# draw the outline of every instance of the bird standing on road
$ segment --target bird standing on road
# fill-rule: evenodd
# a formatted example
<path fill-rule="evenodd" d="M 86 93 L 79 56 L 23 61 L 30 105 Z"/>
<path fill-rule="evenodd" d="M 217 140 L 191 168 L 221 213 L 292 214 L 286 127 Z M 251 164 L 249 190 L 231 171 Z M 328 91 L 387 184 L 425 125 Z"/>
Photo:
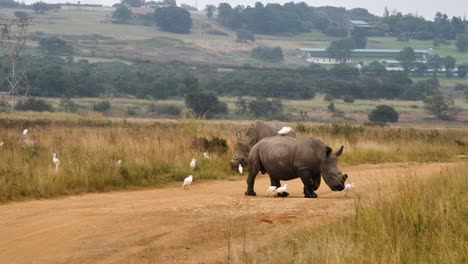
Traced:
<path fill-rule="evenodd" d="M 190 163 L 190 167 L 191 169 L 195 169 L 196 165 L 196 160 L 194 159 L 192 159 Z"/>
<path fill-rule="evenodd" d="M 193 176 L 191 175 L 190 175 L 184 179 L 183 187 L 184 189 L 188 189 L 190 184 L 191 184 L 193 180 Z"/>
<path fill-rule="evenodd" d="M 280 187 L 276 189 L 276 193 L 280 194 L 284 193 L 287 189 L 287 184 L 283 184 L 285 185 L 282 187 Z"/>
<path fill-rule="evenodd" d="M 28 132 L 28 129 L 24 129 L 23 132 L 23 136 L 27 136 Z"/>
<path fill-rule="evenodd" d="M 279 132 L 278 130 L 278 134 L 281 135 L 285 135 L 289 133 L 290 131 L 291 133 L 292 128 L 290 127 L 283 127 Z"/>
<path fill-rule="evenodd" d="M 56 154 L 54 152 L 53 154 L 53 163 L 55 164 L 56 168 L 57 172 L 58 171 L 58 167 L 60 164 L 60 160 L 58 159 Z"/>
<path fill-rule="evenodd" d="M 346 192 L 345 196 L 354 188 L 354 184 L 352 183 L 350 184 L 346 184 L 344 190 L 342 191 Z"/>
<path fill-rule="evenodd" d="M 243 174 L 243 168 L 241 164 L 239 164 L 238 170 L 241 175 Z"/>
<path fill-rule="evenodd" d="M 267 191 L 267 196 L 271 193 L 272 193 L 278 188 L 275 186 L 271 186 L 267 189 L 266 193 Z"/>

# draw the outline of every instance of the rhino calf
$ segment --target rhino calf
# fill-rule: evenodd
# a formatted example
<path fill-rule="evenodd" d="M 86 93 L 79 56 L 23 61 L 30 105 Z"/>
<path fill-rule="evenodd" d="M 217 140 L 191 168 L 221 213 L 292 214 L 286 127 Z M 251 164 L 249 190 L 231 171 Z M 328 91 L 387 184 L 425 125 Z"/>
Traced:
<path fill-rule="evenodd" d="M 248 129 L 245 135 L 241 137 L 241 133 L 239 131 L 236 133 L 237 137 L 237 142 L 236 151 L 232 159 L 229 161 L 230 165 L 233 169 L 237 169 L 240 163 L 245 168 L 248 164 L 247 159 L 250 151 L 253 146 L 258 142 L 264 138 L 275 136 L 277 135 L 279 130 L 286 126 L 284 123 L 275 121 L 268 122 L 262 121 L 255 121 Z M 295 132 L 291 131 L 286 135 L 296 137 Z"/>
<path fill-rule="evenodd" d="M 286 181 L 300 177 L 304 185 L 304 196 L 307 198 L 317 198 L 315 191 L 320 185 L 321 175 L 332 191 L 343 191 L 348 174 L 342 174 L 337 165 L 337 157 L 341 155 L 343 151 L 343 146 L 334 154 L 331 148 L 318 139 L 308 138 L 298 139 L 287 136 L 275 136 L 267 138 L 261 140 L 252 148 L 248 157 L 249 169 L 249 173 L 247 181 L 247 190 L 244 195 L 255 196 L 254 187 L 255 179 L 259 171 L 263 174 L 268 173 L 271 181 L 271 186 L 281 187 L 280 181 Z M 285 197 L 289 193 L 285 193 L 281 196 Z"/>

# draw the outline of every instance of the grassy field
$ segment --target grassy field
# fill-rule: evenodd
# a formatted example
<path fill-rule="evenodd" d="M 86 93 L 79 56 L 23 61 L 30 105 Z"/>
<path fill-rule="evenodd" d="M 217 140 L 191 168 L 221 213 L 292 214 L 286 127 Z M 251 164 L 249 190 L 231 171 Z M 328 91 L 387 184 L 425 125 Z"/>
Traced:
<path fill-rule="evenodd" d="M 262 249 L 252 254 L 238 256 L 246 256 L 232 263 L 464 263 L 468 257 L 466 241 L 467 208 L 465 187 L 468 183 L 467 171 L 468 166 L 466 163 L 455 168 L 442 171 L 423 184 L 415 175 L 405 175 L 405 179 L 398 183 L 398 191 L 394 193 L 384 192 L 375 202 L 365 199 L 356 199 L 353 215 L 323 227 L 310 230 L 302 230 L 283 240 L 274 242 L 274 246 Z"/>
<path fill-rule="evenodd" d="M 82 118 L 71 115 L 44 118 L 32 115 L 25 117 L 10 115 L 1 115 L 0 141 L 5 142 L 0 151 L 0 202 L 28 198 L 44 198 L 86 192 L 98 192 L 119 189 L 128 189 L 146 187 L 156 187 L 171 181 L 180 181 L 191 173 L 199 179 L 229 179 L 237 175 L 227 164 L 234 151 L 236 139 L 234 131 L 245 128 L 249 122 L 205 121 L 190 118 L 170 121 L 105 119 L 97 116 L 93 118 Z M 345 152 L 339 164 L 350 164 L 412 161 L 419 162 L 458 161 L 458 155 L 468 155 L 468 134 L 466 129 L 445 129 L 378 128 L 344 125 L 308 125 L 297 128 L 299 137 L 310 136 L 320 138 L 333 148 L 345 145 Z M 195 142 L 200 137 L 212 138 L 219 137 L 227 140 L 229 148 L 225 153 L 215 152 L 211 154 L 212 159 L 203 159 L 202 152 L 208 151 Z M 24 128 L 30 129 L 29 136 L 38 143 L 33 147 L 26 147 L 19 143 Z M 52 153 L 56 153 L 61 163 L 57 172 L 52 161 Z M 189 161 L 194 158 L 198 159 L 197 167 L 193 172 L 189 167 Z M 118 160 L 124 161 L 122 166 L 115 165 Z M 297 123 L 291 123 L 295 128 Z"/>
<path fill-rule="evenodd" d="M 170 60 L 175 59 L 190 62 L 209 64 L 218 64 L 222 62 L 226 64 L 241 65 L 247 63 L 257 67 L 271 67 L 279 65 L 255 60 L 250 57 L 250 51 L 259 45 L 280 46 L 284 50 L 285 59 L 280 65 L 284 67 L 295 67 L 308 64 L 302 60 L 295 57 L 295 49 L 300 48 L 327 48 L 331 41 L 338 38 L 329 37 L 317 31 L 292 36 L 286 35 L 257 35 L 255 44 L 235 43 L 235 32 L 222 27 L 213 19 L 208 19 L 203 12 L 192 13 L 193 27 L 190 34 L 174 34 L 161 31 L 153 26 L 111 24 L 111 12 L 67 11 L 48 12 L 44 14 L 33 14 L 32 10 L 27 10 L 34 16 L 33 25 L 28 29 L 31 34 L 40 32 L 46 35 L 59 35 L 73 43 L 78 56 L 95 57 L 126 60 L 137 59 Z M 393 37 L 370 37 L 367 48 L 401 49 L 408 46 L 418 49 L 427 49 L 432 47 L 432 41 L 411 40 L 407 42 L 399 42 Z M 442 56 L 450 55 L 455 57 L 458 63 L 468 62 L 468 53 L 463 53 L 456 51 L 454 41 L 448 45 L 440 47 L 434 50 Z M 15 9 L 1 8 L 0 16 L 12 16 Z M 208 34 L 208 30 L 219 30 L 225 32 L 226 36 Z M 352 62 L 364 61 L 369 62 L 373 60 L 356 59 Z M 105 39 L 93 38 L 94 34 L 105 37 Z"/>

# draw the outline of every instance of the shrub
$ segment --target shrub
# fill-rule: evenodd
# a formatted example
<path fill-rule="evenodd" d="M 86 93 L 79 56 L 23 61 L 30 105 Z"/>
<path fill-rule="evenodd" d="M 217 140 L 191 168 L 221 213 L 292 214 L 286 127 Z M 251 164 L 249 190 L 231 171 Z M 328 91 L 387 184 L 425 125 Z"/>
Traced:
<path fill-rule="evenodd" d="M 225 36 L 229 35 L 229 34 L 223 31 L 217 30 L 211 29 L 213 30 L 209 30 L 205 32 L 208 34 L 213 35 L 220 35 Z"/>
<path fill-rule="evenodd" d="M 331 112 L 335 112 L 336 108 L 335 110 L 335 106 L 334 103 L 330 103 L 327 108 L 328 108 L 328 111 Z"/>
<path fill-rule="evenodd" d="M 454 88 L 454 90 L 459 91 L 465 91 L 463 90 L 468 89 L 468 85 L 462 84 L 456 84 Z"/>
<path fill-rule="evenodd" d="M 40 112 L 47 111 L 52 112 L 54 107 L 45 101 L 45 100 L 33 98 L 30 98 L 25 101 L 21 101 L 16 105 L 15 109 L 19 110 L 20 111 L 35 111 Z"/>
<path fill-rule="evenodd" d="M 209 140 L 205 137 L 198 138 L 193 141 L 192 143 L 197 149 L 211 153 L 226 153 L 228 150 L 228 145 L 226 140 L 215 136 L 210 140 Z"/>
<path fill-rule="evenodd" d="M 386 105 L 378 105 L 368 116 L 369 121 L 374 122 L 385 122 L 383 123 L 390 122 L 398 122 L 399 118 L 399 114 L 393 107 Z"/>
<path fill-rule="evenodd" d="M 347 103 L 354 103 L 355 101 L 353 97 L 349 95 L 345 95 L 343 98 L 343 101 Z"/>
<path fill-rule="evenodd" d="M 75 102 L 68 98 L 66 99 L 64 98 L 60 100 L 60 105 L 64 110 L 65 112 L 69 112 L 73 113 L 77 111 L 78 107 L 78 106 Z"/>
<path fill-rule="evenodd" d="M 98 103 L 93 105 L 93 110 L 99 112 L 104 112 L 108 111 L 111 107 L 111 106 L 110 102 L 106 100 L 107 101 L 102 101 Z"/>

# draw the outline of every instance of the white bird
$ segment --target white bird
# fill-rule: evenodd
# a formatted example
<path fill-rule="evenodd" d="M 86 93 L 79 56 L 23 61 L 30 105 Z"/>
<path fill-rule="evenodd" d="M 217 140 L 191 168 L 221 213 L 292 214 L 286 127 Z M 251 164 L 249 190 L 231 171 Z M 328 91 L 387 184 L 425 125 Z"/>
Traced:
<path fill-rule="evenodd" d="M 287 189 L 287 184 L 283 184 L 285 185 L 282 187 L 280 187 L 276 189 L 276 193 L 281 194 L 279 193 L 284 193 Z"/>
<path fill-rule="evenodd" d="M 290 131 L 291 133 L 292 128 L 290 127 L 283 127 L 279 132 L 278 130 L 278 134 L 281 135 L 285 135 L 289 133 Z"/>
<path fill-rule="evenodd" d="M 190 168 L 193 169 L 196 167 L 196 160 L 194 159 L 192 159 L 190 163 Z"/>
<path fill-rule="evenodd" d="M 238 170 L 241 175 L 243 174 L 243 168 L 241 164 L 239 164 Z"/>
<path fill-rule="evenodd" d="M 191 184 L 193 180 L 193 176 L 191 175 L 190 175 L 184 179 L 183 187 L 184 189 L 188 189 L 190 184 Z"/>
<path fill-rule="evenodd" d="M 28 132 L 28 129 L 24 129 L 23 132 L 23 136 L 27 136 Z"/>
<path fill-rule="evenodd" d="M 117 163 L 118 166 L 121 166 L 122 164 L 122 160 L 118 160 Z"/>
<path fill-rule="evenodd" d="M 278 188 L 275 186 L 271 186 L 267 189 L 266 193 L 267 191 L 267 196 L 271 193 L 272 193 Z"/>
<path fill-rule="evenodd" d="M 207 152 L 203 152 L 203 157 L 207 159 L 210 159 L 209 154 Z"/>
<path fill-rule="evenodd" d="M 4 144 L 3 140 L 1 143 L 0 141 L 0 146 L 1 148 Z"/>
<path fill-rule="evenodd" d="M 354 187 L 354 184 L 352 183 L 350 184 L 345 184 L 345 187 L 343 191 L 347 193 L 345 195 L 351 191 Z"/>
<path fill-rule="evenodd" d="M 52 158 L 54 165 L 55 163 L 56 169 L 57 171 L 58 169 L 59 164 L 60 166 L 60 160 L 58 159 L 56 154 L 54 152 L 53 154 L 53 160 Z"/>

